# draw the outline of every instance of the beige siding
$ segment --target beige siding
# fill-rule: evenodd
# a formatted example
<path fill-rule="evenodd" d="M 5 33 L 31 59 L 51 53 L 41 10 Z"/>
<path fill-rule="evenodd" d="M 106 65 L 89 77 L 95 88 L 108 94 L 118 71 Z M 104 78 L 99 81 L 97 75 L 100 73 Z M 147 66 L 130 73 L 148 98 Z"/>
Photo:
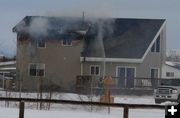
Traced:
<path fill-rule="evenodd" d="M 61 46 L 61 44 L 56 42 L 57 43 L 47 42 L 46 44 L 46 48 L 36 48 L 32 47 L 28 41 L 22 45 L 18 42 L 17 62 L 17 70 L 21 70 L 20 74 L 23 79 L 23 88 L 26 89 L 36 89 L 38 85 L 37 85 L 39 77 L 30 77 L 29 74 L 29 64 L 32 63 L 41 63 L 45 64 L 45 77 L 43 77 L 44 84 L 48 83 L 49 85 L 49 82 L 56 85 L 60 86 L 63 89 L 67 89 L 72 87 L 75 83 L 76 75 L 80 75 L 80 62 L 79 58 L 83 47 L 83 43 L 82 40 L 79 44 L 71 46 Z"/>
<path fill-rule="evenodd" d="M 80 56 L 81 51 L 82 53 L 83 47 L 83 41 L 82 41 L 76 45 L 70 46 L 63 46 L 62 47 L 60 43 L 47 42 L 46 44 L 46 48 L 34 48 L 30 43 L 28 40 L 22 41 L 20 42 L 18 39 L 17 46 L 17 72 L 19 73 L 20 77 L 23 81 L 23 89 L 28 89 L 37 90 L 38 84 L 38 78 L 40 77 L 30 77 L 29 74 L 29 64 L 32 63 L 41 63 L 45 64 L 45 77 L 42 78 L 44 82 L 44 84 L 48 83 L 49 84 L 55 84 L 59 86 L 63 89 L 71 89 L 71 87 L 74 87 L 76 76 L 81 74 L 81 71 L 82 71 L 83 76 L 84 75 L 89 75 L 90 73 L 90 65 L 100 65 L 100 76 L 103 76 L 103 62 L 83 62 L 82 65 L 82 70 L 81 69 Z M 160 78 L 161 76 L 161 68 L 165 61 L 166 38 L 166 34 L 165 27 L 161 33 L 161 52 L 159 53 L 153 53 L 149 51 L 144 60 L 142 63 L 120 63 L 110 62 L 106 63 L 106 75 L 109 75 L 116 76 L 116 67 L 118 66 L 122 66 L 135 67 L 136 69 L 136 77 L 150 77 L 150 69 L 153 68 L 159 68 L 160 72 Z"/>

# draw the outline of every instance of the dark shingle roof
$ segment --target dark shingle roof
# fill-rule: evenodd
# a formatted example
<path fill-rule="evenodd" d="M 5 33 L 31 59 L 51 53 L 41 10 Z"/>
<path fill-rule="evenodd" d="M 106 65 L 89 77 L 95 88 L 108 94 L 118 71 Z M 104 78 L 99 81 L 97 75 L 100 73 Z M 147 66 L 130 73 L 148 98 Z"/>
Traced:
<path fill-rule="evenodd" d="M 142 19 L 141 19 L 114 19 L 110 26 L 104 27 L 102 39 L 103 39 L 102 42 L 98 40 L 98 36 L 97 31 L 92 38 L 91 33 L 88 38 L 86 48 L 84 52 L 84 56 L 89 57 L 101 57 L 103 56 L 101 43 L 103 42 L 104 46 L 105 53 L 105 57 L 110 58 L 142 58 L 142 57 L 152 41 L 160 28 L 165 20 Z M 93 28 L 89 30 L 93 30 L 91 31 L 94 32 Z"/>
<path fill-rule="evenodd" d="M 13 32 L 15 32 L 23 34 L 27 34 L 31 36 L 33 38 L 45 37 L 46 39 L 50 39 L 59 40 L 66 39 L 68 40 L 77 39 L 82 36 L 77 33 L 72 31 L 79 30 L 84 30 L 88 27 L 82 22 L 82 18 L 62 17 L 56 17 L 38 16 L 26 16 L 24 19 L 13 28 Z"/>
<path fill-rule="evenodd" d="M 83 21 L 82 18 L 68 18 L 50 17 L 30 16 L 26 16 L 20 23 L 16 25 L 13 29 L 14 32 L 23 33 L 29 33 L 29 30 L 34 19 L 40 18 L 42 20 L 48 21 L 48 26 L 44 28 L 46 28 L 49 35 L 45 35 L 50 39 L 58 39 L 62 40 L 63 39 L 72 40 L 82 38 L 82 35 L 76 33 L 71 31 L 80 30 L 87 30 L 87 32 L 84 38 L 85 38 L 85 44 L 84 49 L 82 53 L 82 56 L 89 57 L 102 57 L 104 56 L 108 58 L 142 58 L 142 57 L 152 41 L 165 20 L 163 19 L 135 19 L 117 18 L 111 19 L 113 18 L 105 19 L 94 19 Z"/>

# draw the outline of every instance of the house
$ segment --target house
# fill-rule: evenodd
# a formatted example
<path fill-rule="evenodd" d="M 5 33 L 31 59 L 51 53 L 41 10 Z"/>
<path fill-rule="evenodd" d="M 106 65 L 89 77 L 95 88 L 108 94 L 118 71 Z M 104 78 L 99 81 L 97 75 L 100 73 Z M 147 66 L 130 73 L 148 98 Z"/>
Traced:
<path fill-rule="evenodd" d="M 4 87 L 8 88 L 12 88 L 11 84 L 9 84 L 13 82 L 11 81 L 14 81 L 16 76 L 16 61 L 7 61 L 3 62 L 0 62 L 0 88 L 6 88 Z"/>
<path fill-rule="evenodd" d="M 21 76 L 19 76 L 23 83 L 22 86 L 24 90 L 37 90 L 38 85 L 40 78 L 42 78 L 44 87 L 48 88 L 49 85 L 57 85 L 62 90 L 71 90 L 75 85 L 77 75 L 89 75 L 97 77 L 103 77 L 106 75 L 110 75 L 113 77 L 118 77 L 121 83 L 127 83 L 122 78 L 127 78 L 127 80 L 132 80 L 132 78 L 162 78 L 162 66 L 165 62 L 166 36 L 166 23 L 164 19 L 144 19 L 122 18 L 96 19 L 89 19 L 61 17 L 27 16 L 13 28 L 13 32 L 17 32 L 17 72 Z"/>
<path fill-rule="evenodd" d="M 162 78 L 173 79 L 180 79 L 180 63 L 178 62 L 166 61 L 162 68 Z"/>

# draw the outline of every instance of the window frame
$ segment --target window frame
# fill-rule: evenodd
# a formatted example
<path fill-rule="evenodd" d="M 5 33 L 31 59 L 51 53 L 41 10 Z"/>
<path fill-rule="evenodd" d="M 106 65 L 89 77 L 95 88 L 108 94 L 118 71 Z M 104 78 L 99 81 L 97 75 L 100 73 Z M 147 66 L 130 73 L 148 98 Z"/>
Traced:
<path fill-rule="evenodd" d="M 151 48 L 151 52 L 156 53 L 157 53 L 161 52 L 161 35 L 159 35 L 156 39 Z M 156 44 L 159 44 L 159 47 L 157 47 L 158 45 Z"/>
<path fill-rule="evenodd" d="M 150 68 L 150 79 L 151 77 L 152 79 L 151 74 L 152 69 L 157 70 L 158 70 L 158 77 L 156 78 L 160 78 L 160 68 L 155 67 L 151 67 L 153 68 Z"/>
<path fill-rule="evenodd" d="M 42 48 L 40 49 L 46 48 L 46 41 L 44 39 L 44 47 L 42 47 L 38 44 L 41 42 L 39 40 L 36 42 L 37 48 Z"/>
<path fill-rule="evenodd" d="M 174 72 L 168 72 L 170 71 L 166 72 L 166 77 L 174 77 Z M 169 75 L 168 76 L 168 74 L 169 74 Z"/>
<path fill-rule="evenodd" d="M 116 66 L 116 77 L 120 77 L 118 75 L 118 68 L 124 68 L 125 70 L 125 79 L 127 76 L 127 68 L 133 68 L 134 70 L 134 79 L 136 76 L 136 67 L 132 66 Z"/>
<path fill-rule="evenodd" d="M 68 43 L 64 44 L 64 41 L 67 42 L 67 40 L 62 40 L 61 43 L 62 46 L 68 46 L 72 46 L 72 41 L 70 41 L 70 45 Z"/>
<path fill-rule="evenodd" d="M 41 63 L 29 63 L 28 72 L 29 77 L 45 77 L 45 68 L 46 68 L 45 64 Z M 37 69 L 38 71 L 37 66 L 38 64 L 42 64 L 44 68 L 43 69 L 44 71 L 43 76 L 41 76 L 37 75 Z M 32 64 L 35 64 L 36 66 L 36 75 L 30 75 L 30 72 L 31 68 L 30 68 Z"/>
<path fill-rule="evenodd" d="M 90 65 L 90 70 L 89 68 L 90 72 L 89 72 L 91 76 L 100 76 L 100 71 L 101 72 L 100 70 L 100 65 Z M 95 74 L 92 74 L 91 72 L 91 68 L 94 67 L 95 69 L 94 70 Z M 98 67 L 99 69 L 99 73 L 97 75 L 96 73 L 96 67 Z"/>

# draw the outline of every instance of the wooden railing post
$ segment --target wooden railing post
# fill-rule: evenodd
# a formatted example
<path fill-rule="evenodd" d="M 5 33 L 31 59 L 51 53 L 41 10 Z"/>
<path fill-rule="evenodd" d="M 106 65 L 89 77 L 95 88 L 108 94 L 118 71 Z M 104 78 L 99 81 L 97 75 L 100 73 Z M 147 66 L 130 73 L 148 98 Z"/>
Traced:
<path fill-rule="evenodd" d="M 128 106 L 124 106 L 124 111 L 123 118 L 128 118 L 129 110 Z"/>
<path fill-rule="evenodd" d="M 24 101 L 20 101 L 19 106 L 19 118 L 24 118 Z"/>

